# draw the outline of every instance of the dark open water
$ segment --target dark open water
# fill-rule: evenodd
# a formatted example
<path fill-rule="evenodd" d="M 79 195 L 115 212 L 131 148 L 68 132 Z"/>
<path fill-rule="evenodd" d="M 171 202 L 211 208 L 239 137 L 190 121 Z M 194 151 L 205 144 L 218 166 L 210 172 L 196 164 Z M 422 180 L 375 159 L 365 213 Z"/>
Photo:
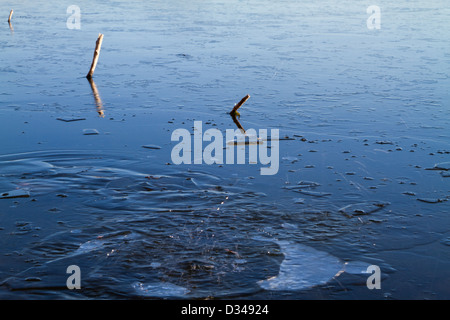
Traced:
<path fill-rule="evenodd" d="M 353 299 L 450 299 L 450 280 L 449 89 L 450 84 L 449 9 L 446 1 L 399 1 L 381 4 L 381 29 L 370 30 L 366 26 L 368 1 L 99 1 L 81 2 L 81 30 L 71 30 L 66 27 L 68 1 L 1 2 L 0 57 L 0 297 L 4 299 L 119 298 Z M 280 169 L 275 176 L 260 176 L 260 164 L 224 165 L 173 165 L 171 134 L 177 127 L 191 130 L 195 120 L 203 121 L 203 128 L 236 129 L 227 112 L 246 94 L 252 95 L 240 110 L 240 123 L 247 129 L 280 129 Z M 105 34 L 93 85 L 86 78 L 98 33 Z M 80 266 L 82 290 L 67 290 L 68 265 Z M 381 267 L 381 289 L 370 290 L 366 287 L 368 265 Z M 11 7 L 14 11 L 11 27 L 6 21 Z"/>

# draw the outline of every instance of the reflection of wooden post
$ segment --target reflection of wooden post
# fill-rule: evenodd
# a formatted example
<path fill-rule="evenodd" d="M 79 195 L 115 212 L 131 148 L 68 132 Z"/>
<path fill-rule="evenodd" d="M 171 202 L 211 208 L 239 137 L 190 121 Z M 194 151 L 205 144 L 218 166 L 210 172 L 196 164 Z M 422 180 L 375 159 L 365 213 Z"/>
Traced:
<path fill-rule="evenodd" d="M 102 101 L 96 86 L 94 81 L 92 78 L 88 78 L 94 97 L 96 103 L 97 109 L 97 111 L 100 117 L 104 117 L 104 111 Z"/>
<path fill-rule="evenodd" d="M 13 12 L 13 10 L 11 10 L 9 16 L 8 21 L 10 24 L 12 16 Z"/>
<path fill-rule="evenodd" d="M 244 98 L 242 98 L 240 102 L 235 105 L 233 109 L 230 113 L 231 114 L 236 114 L 237 111 L 250 97 L 251 96 L 247 94 Z"/>
<path fill-rule="evenodd" d="M 89 71 L 86 77 L 89 79 L 91 79 L 95 70 L 99 57 L 101 46 L 103 39 L 103 34 L 99 34 L 99 36 L 96 42 L 96 47 L 94 53 L 93 60 Z"/>

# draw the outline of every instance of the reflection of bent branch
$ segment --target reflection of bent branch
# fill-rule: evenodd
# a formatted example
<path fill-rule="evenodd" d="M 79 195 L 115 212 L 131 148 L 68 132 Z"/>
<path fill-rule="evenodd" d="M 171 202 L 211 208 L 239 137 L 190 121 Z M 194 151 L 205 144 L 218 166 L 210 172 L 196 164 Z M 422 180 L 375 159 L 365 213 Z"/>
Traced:
<path fill-rule="evenodd" d="M 244 137 L 248 137 L 249 140 L 244 139 L 243 141 L 237 141 L 233 140 L 226 143 L 229 145 L 255 145 L 264 144 L 263 140 L 252 133 L 247 133 L 240 123 L 235 114 L 231 114 L 233 121 L 236 125 L 241 131 L 241 133 Z M 252 129 L 248 130 L 251 131 L 251 130 Z"/>
<path fill-rule="evenodd" d="M 88 78 L 94 97 L 96 103 L 97 109 L 99 116 L 104 117 L 104 110 L 102 101 L 95 83 L 92 78 Z"/>
<path fill-rule="evenodd" d="M 241 131 L 244 135 L 245 134 L 245 130 L 240 123 L 236 117 L 236 114 L 235 113 L 231 113 L 230 116 L 231 116 L 233 121 L 236 125 Z"/>

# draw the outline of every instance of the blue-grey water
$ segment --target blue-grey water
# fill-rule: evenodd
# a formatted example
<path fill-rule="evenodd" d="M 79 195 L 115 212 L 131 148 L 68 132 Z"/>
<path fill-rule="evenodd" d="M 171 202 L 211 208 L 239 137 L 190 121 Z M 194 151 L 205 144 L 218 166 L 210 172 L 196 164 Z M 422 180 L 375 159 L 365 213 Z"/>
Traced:
<path fill-rule="evenodd" d="M 450 299 L 450 130 L 450 46 L 450 8 L 445 0 L 380 2 L 364 1 L 255 1 L 105 1 L 7 2 L 0 2 L 0 231 L 0 299 L 166 298 L 171 299 Z M 202 121 L 204 129 L 237 129 L 227 112 L 247 93 L 252 97 L 241 107 L 239 121 L 245 129 L 278 129 L 280 167 L 276 175 L 260 175 L 261 164 L 173 164 L 171 134 L 178 127 L 193 131 L 194 121 Z M 86 79 L 99 32 L 105 36 L 92 83 Z M 69 265 L 80 266 L 81 290 L 66 288 Z M 366 284 L 370 264 L 381 268 L 381 289 L 369 289 Z M 368 6 L 380 6 L 380 28 L 367 28 Z M 80 29 L 67 28 L 69 5 L 80 7 Z M 14 9 L 11 24 L 6 21 L 10 10 Z"/>

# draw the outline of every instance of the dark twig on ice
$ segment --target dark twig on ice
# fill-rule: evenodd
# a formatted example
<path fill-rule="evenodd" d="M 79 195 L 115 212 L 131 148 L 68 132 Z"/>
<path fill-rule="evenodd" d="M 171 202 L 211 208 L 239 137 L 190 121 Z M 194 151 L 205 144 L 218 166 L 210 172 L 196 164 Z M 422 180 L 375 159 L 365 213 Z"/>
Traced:
<path fill-rule="evenodd" d="M 86 77 L 86 78 L 91 79 L 94 73 L 99 57 L 101 47 L 103 39 L 103 34 L 99 34 L 99 36 L 96 42 L 96 47 L 94 53 L 93 60 L 89 71 Z"/>
<path fill-rule="evenodd" d="M 233 109 L 230 113 L 230 115 L 234 115 L 237 114 L 237 111 L 250 97 L 251 96 L 247 94 L 244 98 L 242 98 L 240 102 L 235 105 Z"/>

